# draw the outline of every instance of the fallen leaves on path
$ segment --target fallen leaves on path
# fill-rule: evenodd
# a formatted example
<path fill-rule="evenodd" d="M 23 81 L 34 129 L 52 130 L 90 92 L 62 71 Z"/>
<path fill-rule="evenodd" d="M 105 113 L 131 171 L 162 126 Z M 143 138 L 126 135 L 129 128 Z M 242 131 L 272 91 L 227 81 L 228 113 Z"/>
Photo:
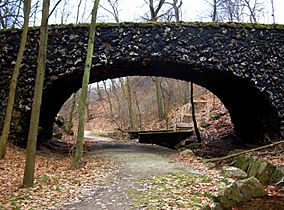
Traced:
<path fill-rule="evenodd" d="M 182 172 L 163 175 L 156 176 L 149 180 L 142 180 L 139 184 L 138 190 L 132 193 L 135 206 L 140 208 L 147 207 L 144 209 L 200 209 L 205 206 L 210 206 L 214 205 L 214 200 L 220 186 L 224 178 L 221 176 L 219 171 L 215 169 L 210 169 L 203 164 L 197 157 L 189 155 L 179 155 L 172 155 L 170 160 L 188 165 L 189 169 L 189 173 L 182 173 Z"/>
<path fill-rule="evenodd" d="M 25 150 L 10 146 L 7 149 L 7 154 L 5 158 L 0 161 L 0 209 L 54 209 L 63 204 L 74 203 L 92 196 L 96 184 L 112 173 L 110 167 L 111 163 L 104 160 L 100 160 L 93 157 L 87 160 L 85 166 L 79 169 L 73 170 L 69 169 L 69 158 L 53 154 L 38 154 L 36 158 L 36 162 L 35 183 L 33 188 L 21 188 L 24 170 L 25 154 Z"/>

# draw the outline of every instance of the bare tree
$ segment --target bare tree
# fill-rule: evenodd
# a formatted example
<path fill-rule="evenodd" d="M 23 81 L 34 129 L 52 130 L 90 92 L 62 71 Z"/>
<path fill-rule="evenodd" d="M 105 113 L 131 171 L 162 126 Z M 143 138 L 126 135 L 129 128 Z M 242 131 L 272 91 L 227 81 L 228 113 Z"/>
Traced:
<path fill-rule="evenodd" d="M 108 3 L 110 7 L 110 9 L 109 9 L 105 6 L 101 4 L 100 3 L 100 7 L 109 13 L 113 16 L 116 22 L 117 23 L 121 22 L 119 21 L 119 17 L 118 0 L 107 0 Z"/>
<path fill-rule="evenodd" d="M 5 29 L 9 28 L 22 27 L 23 21 L 23 14 L 24 12 L 22 8 L 23 8 L 24 0 L 1 0 L 0 3 L 0 29 Z"/>
<path fill-rule="evenodd" d="M 82 0 L 79 0 L 79 2 L 77 6 L 77 10 L 76 19 L 76 23 L 80 22 L 79 21 L 80 8 L 81 6 Z"/>
<path fill-rule="evenodd" d="M 164 4 L 167 6 L 166 11 L 163 16 L 164 17 L 163 19 L 170 21 L 174 18 L 176 22 L 181 21 L 182 12 L 181 8 L 183 4 L 183 1 L 181 0 L 172 0 L 170 1 L 166 1 Z"/>
<path fill-rule="evenodd" d="M 95 0 L 92 12 L 92 19 L 89 32 L 88 49 L 87 54 L 83 79 L 82 84 L 82 88 L 80 97 L 80 101 L 78 115 L 79 120 L 78 121 L 78 134 L 76 144 L 74 150 L 73 156 L 71 162 L 71 167 L 76 168 L 80 167 L 82 160 L 83 150 L 84 138 L 85 116 L 85 112 L 88 88 L 88 87 L 90 72 L 92 61 L 94 45 L 96 26 L 97 12 L 98 10 L 99 0 Z"/>
<path fill-rule="evenodd" d="M 25 10 L 24 17 L 24 24 L 23 31 L 21 37 L 21 41 L 17 58 L 15 66 L 13 72 L 12 78 L 10 82 L 9 93 L 5 116 L 5 118 L 2 132 L 0 140 L 0 159 L 4 157 L 6 152 L 6 145 L 8 140 L 8 136 L 10 132 L 10 126 L 11 122 L 14 103 L 16 89 L 18 77 L 19 76 L 20 68 L 24 53 L 24 50 L 26 45 L 28 30 L 29 18 L 31 5 L 31 1 L 30 0 L 26 0 L 24 8 L 25 7 L 24 12 Z"/>
<path fill-rule="evenodd" d="M 263 15 L 264 8 L 264 4 L 262 1 L 256 0 L 206 0 L 206 2 L 212 7 L 211 16 L 213 22 L 220 21 L 241 22 L 247 21 L 256 23 L 261 15 Z"/>
<path fill-rule="evenodd" d="M 44 0 L 43 2 L 42 19 L 40 31 L 40 42 L 39 47 L 38 60 L 36 80 L 34 91 L 34 95 L 32 109 L 30 125 L 27 146 L 26 159 L 24 175 L 23 183 L 24 187 L 32 187 L 34 179 L 35 161 L 35 155 L 37 139 L 38 131 L 39 119 L 41 103 L 42 99 L 43 85 L 45 72 L 46 62 L 46 55 L 48 35 L 48 26 L 49 8 L 49 4 L 50 4 L 49 0 Z"/>
<path fill-rule="evenodd" d="M 32 22 L 34 27 L 36 25 L 38 17 L 37 18 L 38 11 L 40 7 L 40 1 L 38 0 L 32 5 L 31 12 L 31 17 L 33 21 Z"/>
<path fill-rule="evenodd" d="M 193 95 L 194 90 L 193 89 L 193 84 L 194 83 L 190 82 L 191 97 L 190 98 L 191 106 L 192 114 L 192 118 L 194 126 L 195 133 L 197 138 L 198 142 L 201 142 L 202 141 L 200 133 L 198 127 L 195 114 L 194 100 Z"/>
<path fill-rule="evenodd" d="M 150 13 L 150 17 L 147 12 L 145 20 L 146 19 L 147 21 L 151 21 L 155 22 L 159 20 L 158 19 L 164 15 L 166 13 L 160 14 L 158 13 L 161 13 L 162 6 L 164 5 L 165 1 L 166 0 L 158 0 L 158 2 L 155 7 L 154 2 L 154 0 L 144 0 L 147 5 L 148 5 Z"/>
<path fill-rule="evenodd" d="M 272 12 L 271 16 L 272 14 L 273 24 L 275 24 L 275 11 L 274 4 L 274 0 L 271 0 L 271 6 Z"/>
<path fill-rule="evenodd" d="M 137 129 L 137 119 L 135 110 L 133 106 L 133 99 L 132 95 L 133 95 L 131 88 L 131 81 L 130 77 L 126 77 L 125 82 L 123 78 L 122 78 L 119 80 L 125 96 L 126 97 L 128 110 L 129 118 L 130 129 L 133 130 Z M 109 9 L 104 5 L 100 4 L 102 5 L 99 6 L 112 15 L 115 20 L 117 24 L 118 22 L 119 24 L 119 7 L 118 9 L 119 1 L 117 0 L 107 0 L 108 4 L 110 7 L 110 9 Z M 118 108 L 120 109 L 118 111 L 120 114 L 121 110 L 121 106 L 119 103 Z M 112 81 L 112 84 L 114 84 L 114 81 Z M 120 103 L 120 101 L 118 101 L 116 102 Z M 118 98 L 117 95 L 116 98 Z"/>
<path fill-rule="evenodd" d="M 258 0 L 254 0 L 252 4 L 251 1 L 252 0 L 243 0 L 245 5 L 248 10 L 248 15 L 250 22 L 258 23 L 256 22 L 258 22 L 258 18 L 262 13 L 264 9 L 263 4 L 263 2 L 259 2 Z"/>

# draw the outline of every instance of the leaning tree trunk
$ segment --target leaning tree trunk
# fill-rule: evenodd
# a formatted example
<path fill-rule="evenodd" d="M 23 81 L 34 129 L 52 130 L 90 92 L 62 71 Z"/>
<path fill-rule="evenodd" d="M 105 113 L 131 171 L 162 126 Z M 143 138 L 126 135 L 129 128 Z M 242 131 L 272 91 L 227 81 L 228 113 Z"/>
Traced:
<path fill-rule="evenodd" d="M 87 56 L 85 64 L 84 77 L 83 75 L 82 88 L 80 98 L 78 116 L 78 130 L 77 139 L 72 158 L 71 163 L 71 167 L 73 168 L 77 168 L 81 166 L 83 153 L 84 135 L 85 120 L 86 104 L 88 88 L 90 72 L 94 47 L 95 35 L 96 27 L 97 9 L 98 11 L 99 0 L 95 0 L 92 12 L 92 19 L 90 27 L 88 43 L 88 47 Z"/>
<path fill-rule="evenodd" d="M 26 159 L 24 175 L 23 183 L 24 187 L 32 187 L 34 179 L 35 161 L 35 156 L 37 139 L 39 122 L 40 113 L 40 109 L 42 100 L 43 85 L 45 72 L 46 62 L 47 41 L 48 39 L 48 21 L 50 0 L 44 0 L 43 3 L 42 18 L 40 30 L 40 37 L 39 50 L 38 59 L 37 72 L 35 84 L 33 101 L 31 117 L 27 146 L 26 155 Z"/>
<path fill-rule="evenodd" d="M 29 17 L 31 5 L 31 0 L 26 0 L 25 3 L 25 8 L 23 31 L 21 37 L 21 41 L 19 50 L 15 66 L 13 72 L 12 78 L 10 82 L 9 94 L 8 99 L 5 116 L 3 128 L 1 137 L 0 142 L 0 159 L 4 158 L 4 157 L 6 153 L 6 147 L 10 130 L 10 126 L 11 122 L 14 103 L 17 82 L 20 70 L 20 66 L 22 61 L 25 47 L 26 44 L 28 31 Z"/>
<path fill-rule="evenodd" d="M 201 137 L 197 124 L 195 113 L 194 101 L 193 94 L 193 82 L 190 82 L 190 90 L 191 94 L 190 98 L 192 109 L 192 118 L 194 126 L 195 132 L 198 142 L 199 142 L 203 141 L 201 139 Z"/>

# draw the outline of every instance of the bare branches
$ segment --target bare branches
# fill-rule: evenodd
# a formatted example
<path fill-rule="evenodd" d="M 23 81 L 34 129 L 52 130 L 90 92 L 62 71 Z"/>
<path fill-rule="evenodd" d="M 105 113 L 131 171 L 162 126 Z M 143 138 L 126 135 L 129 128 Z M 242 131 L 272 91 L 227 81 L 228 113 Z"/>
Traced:
<path fill-rule="evenodd" d="M 48 20 L 49 18 L 55 10 L 58 5 L 59 5 L 62 0 L 58 0 L 57 2 L 51 11 L 48 16 Z"/>
<path fill-rule="evenodd" d="M 107 0 L 108 4 L 110 5 L 111 9 L 109 9 L 101 4 L 100 5 L 101 8 L 104 9 L 104 10 L 112 15 L 117 23 L 121 22 L 119 20 L 119 12 L 118 7 L 119 3 L 118 5 L 118 0 Z"/>
<path fill-rule="evenodd" d="M 259 0 L 206 0 L 206 1 L 212 8 L 211 17 L 213 22 L 220 21 L 241 22 L 247 22 L 245 21 L 253 22 L 257 23 L 259 18 L 263 13 L 264 7 L 264 3 Z"/>
<path fill-rule="evenodd" d="M 2 0 L 4 1 L 0 1 L 0 29 L 10 28 L 21 27 L 23 23 L 23 15 L 24 11 L 23 6 L 24 1 L 22 0 L 18 1 L 14 0 Z"/>

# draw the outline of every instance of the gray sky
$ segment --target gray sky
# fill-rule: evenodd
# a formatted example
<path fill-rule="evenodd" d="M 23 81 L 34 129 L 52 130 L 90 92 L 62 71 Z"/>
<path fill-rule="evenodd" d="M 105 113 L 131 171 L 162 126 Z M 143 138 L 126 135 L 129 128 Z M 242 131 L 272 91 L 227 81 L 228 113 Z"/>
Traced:
<path fill-rule="evenodd" d="M 183 0 L 183 21 L 208 21 L 212 20 L 207 16 L 210 12 L 210 8 L 208 3 L 204 0 Z M 121 21 L 134 21 L 132 20 L 138 21 L 143 14 L 149 10 L 145 5 L 144 1 L 139 0 L 133 1 L 135 0 L 120 0 L 121 4 L 119 7 L 120 9 L 120 13 Z M 284 4 L 284 0 L 274 0 L 275 13 L 276 21 L 277 23 L 284 24 L 284 16 L 283 12 Z M 271 11 L 271 7 L 270 0 L 261 0 L 266 3 L 265 8 L 268 11 L 264 11 L 264 17 L 259 20 L 263 23 L 272 23 Z M 105 11 L 100 10 L 100 14 Z"/>
<path fill-rule="evenodd" d="M 210 12 L 210 7 L 206 0 L 183 0 L 182 21 L 209 21 L 211 20 L 209 16 Z M 119 0 L 119 16 L 121 22 L 126 21 L 133 21 L 140 22 L 142 21 L 141 17 L 149 10 L 147 6 L 143 0 Z M 79 0 L 74 0 L 70 1 L 66 0 L 62 0 L 59 7 L 50 19 L 50 24 L 54 23 L 59 24 L 62 22 L 67 23 L 75 23 L 76 21 L 77 7 Z M 80 22 L 88 22 L 93 3 L 93 0 L 82 0 L 80 11 Z M 284 16 L 283 12 L 284 4 L 284 0 L 274 0 L 276 23 L 284 24 Z M 265 2 L 265 6 L 262 17 L 259 20 L 260 23 L 272 23 L 271 8 L 270 0 L 258 0 L 261 2 Z M 99 21 L 108 22 L 114 22 L 114 19 L 104 10 L 100 8 L 98 13 Z M 108 4 L 106 0 L 101 0 L 101 4 L 109 8 Z M 69 13 L 68 18 L 66 15 L 62 18 L 63 13 Z M 54 0 L 55 3 L 58 0 Z"/>

